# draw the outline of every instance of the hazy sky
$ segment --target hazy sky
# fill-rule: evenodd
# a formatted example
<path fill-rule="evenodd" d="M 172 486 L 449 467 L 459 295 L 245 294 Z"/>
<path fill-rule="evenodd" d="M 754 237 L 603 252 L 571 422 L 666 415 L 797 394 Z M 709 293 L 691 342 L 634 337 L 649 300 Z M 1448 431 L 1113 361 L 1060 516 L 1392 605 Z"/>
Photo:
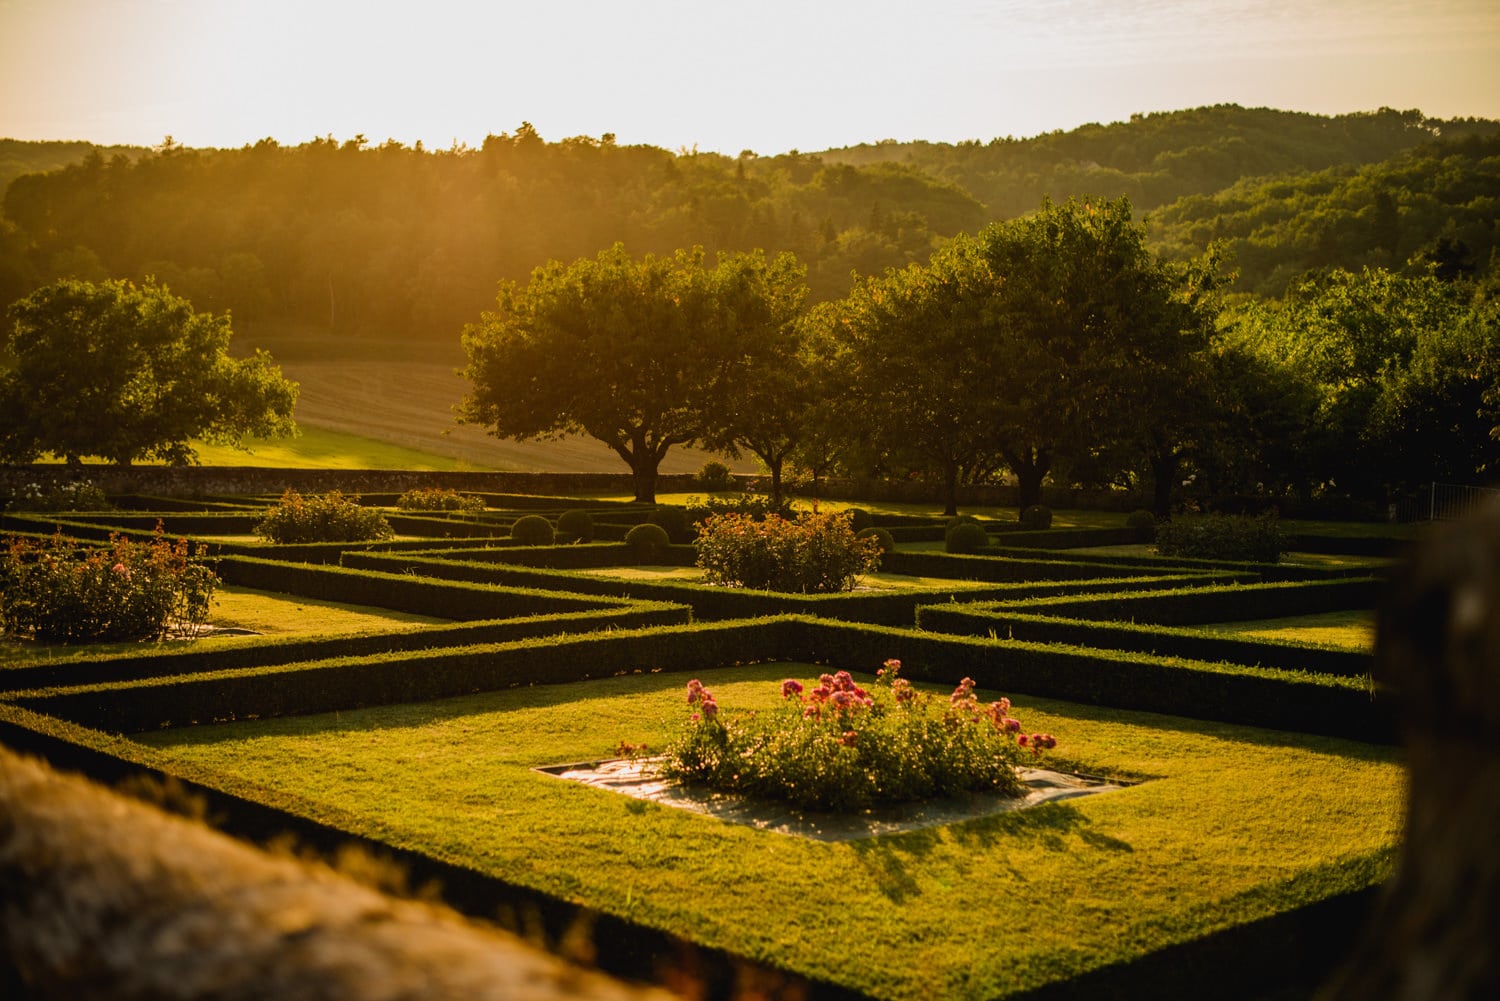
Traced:
<path fill-rule="evenodd" d="M 1500 0 L 759 0 L 529 0 L 0 0 L 0 136 L 156 145 L 167 135 L 188 146 L 239 146 L 269 136 L 290 144 L 325 135 L 471 145 L 530 120 L 546 140 L 614 132 L 620 142 L 767 154 L 893 138 L 944 141 L 1030 135 L 1149 112 L 1224 102 L 1327 113 L 1416 107 L 1430 115 L 1500 117 Z"/>

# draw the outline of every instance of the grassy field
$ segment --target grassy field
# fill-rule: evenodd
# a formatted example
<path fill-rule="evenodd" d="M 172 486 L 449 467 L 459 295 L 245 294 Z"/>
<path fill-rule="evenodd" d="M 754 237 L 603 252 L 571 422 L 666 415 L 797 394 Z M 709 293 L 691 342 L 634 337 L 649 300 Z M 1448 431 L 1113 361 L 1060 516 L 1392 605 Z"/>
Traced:
<path fill-rule="evenodd" d="M 236 335 L 236 349 L 262 348 L 271 352 L 287 376 L 302 386 L 294 417 L 301 426 L 366 439 L 455 462 L 454 468 L 571 472 L 627 472 L 624 462 L 604 444 L 580 435 L 553 441 L 523 443 L 493 438 L 476 426 L 456 424 L 454 410 L 471 386 L 459 373 L 465 361 L 457 335 L 442 344 L 357 341 L 312 329 Z M 661 473 L 694 473 L 713 456 L 694 449 L 673 448 L 661 463 Z M 739 472 L 755 472 L 754 463 L 722 460 Z M 445 468 L 425 465 L 407 468 Z"/>
<path fill-rule="evenodd" d="M 609 758 L 620 740 L 660 746 L 685 715 L 681 678 L 647 675 L 485 694 L 430 703 L 164 731 L 140 737 L 173 772 L 263 798 L 330 823 L 861 991 L 878 998 L 948 999 L 1002 996 L 1384 878 L 1400 836 L 1403 781 L 1395 750 L 1306 736 L 1018 697 L 1016 713 L 1026 726 L 1058 735 L 1058 759 L 1095 773 L 1149 780 L 1105 795 L 867 841 L 821 843 L 754 829 L 566 782 L 532 770 L 538 766 Z M 725 710 L 766 709 L 778 699 L 779 678 L 817 676 L 816 666 L 773 664 L 703 673 Z"/>

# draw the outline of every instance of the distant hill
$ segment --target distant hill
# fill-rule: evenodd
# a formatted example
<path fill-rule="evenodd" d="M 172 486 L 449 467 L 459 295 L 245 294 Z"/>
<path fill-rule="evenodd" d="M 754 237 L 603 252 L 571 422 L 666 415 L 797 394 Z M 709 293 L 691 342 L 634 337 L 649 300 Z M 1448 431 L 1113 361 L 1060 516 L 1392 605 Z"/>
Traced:
<path fill-rule="evenodd" d="M 1308 269 L 1334 267 L 1433 268 L 1444 278 L 1494 274 L 1500 237 L 1500 131 L 1486 136 L 1470 134 L 1455 141 L 1430 142 L 1375 164 L 1338 166 L 1266 179 L 1246 179 L 1214 194 L 1185 197 L 1157 211 L 1147 229 L 1157 248 L 1172 257 L 1187 258 L 1202 252 L 1211 241 L 1222 241 L 1239 273 L 1238 289 L 1265 296 L 1280 296 L 1291 280 Z"/>
<path fill-rule="evenodd" d="M 267 140 L 236 150 L 102 148 L 85 143 L 0 143 L 15 176 L 5 190 L 0 228 L 0 304 L 58 277 L 156 277 L 203 309 L 231 310 L 241 330 L 263 323 L 304 325 L 359 339 L 399 339 L 448 344 L 492 302 L 498 279 L 522 280 L 547 259 L 573 260 L 622 241 L 635 254 L 679 249 L 791 251 L 805 264 L 815 299 L 842 297 L 854 273 L 871 274 L 925 259 L 948 237 L 1035 209 L 1043 197 L 1128 195 L 1140 214 L 1155 210 L 1153 237 L 1173 254 L 1197 253 L 1214 235 L 1235 241 L 1246 289 L 1274 292 L 1289 274 L 1308 266 L 1405 260 L 1449 236 L 1448 253 L 1470 252 L 1485 269 L 1493 239 L 1480 232 L 1486 201 L 1462 208 L 1411 174 L 1446 158 L 1440 151 L 1500 135 L 1500 122 L 1438 119 L 1390 109 L 1332 117 L 1221 105 L 984 144 L 887 143 L 769 157 L 674 153 L 651 146 L 618 146 L 611 135 L 545 142 L 529 124 L 471 147 L 437 151 L 329 138 L 289 147 Z M 1400 233 L 1394 237 L 1386 204 L 1380 230 L 1351 222 L 1374 210 L 1374 191 L 1350 186 L 1362 171 L 1390 163 L 1385 181 Z M 1456 153 L 1452 165 L 1483 200 L 1493 188 L 1478 158 Z M 1296 192 L 1294 201 L 1272 211 L 1258 191 L 1273 182 Z M 1282 221 L 1274 232 L 1255 222 L 1267 213 Z M 1343 199 L 1323 216 L 1320 198 Z"/>
<path fill-rule="evenodd" d="M 1186 110 L 1133 116 L 1129 122 L 1087 125 L 1025 139 L 1008 138 L 954 144 L 889 142 L 826 150 L 816 155 L 826 162 L 865 167 L 877 164 L 903 164 L 959 186 L 984 203 L 992 218 L 1008 218 L 1031 211 L 1045 195 L 1060 201 L 1078 193 L 1128 197 L 1140 212 L 1192 195 L 1210 194 L 1249 178 L 1374 163 L 1436 139 L 1452 140 L 1471 135 L 1493 135 L 1500 130 L 1500 122 L 1478 119 L 1439 120 L 1424 117 L 1420 111 L 1383 109 L 1333 117 L 1227 104 Z"/>

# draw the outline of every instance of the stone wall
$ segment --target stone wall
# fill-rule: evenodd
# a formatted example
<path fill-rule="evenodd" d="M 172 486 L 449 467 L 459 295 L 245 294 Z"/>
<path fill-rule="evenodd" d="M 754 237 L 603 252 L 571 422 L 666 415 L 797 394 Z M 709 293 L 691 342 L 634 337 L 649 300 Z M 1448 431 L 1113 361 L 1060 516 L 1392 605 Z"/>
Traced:
<path fill-rule="evenodd" d="M 558 495 L 586 493 L 633 494 L 633 482 L 629 473 L 567 473 L 387 470 L 282 469 L 255 467 L 194 466 L 183 467 L 90 465 L 72 468 L 60 465 L 0 466 L 0 496 L 10 496 L 27 483 L 65 482 L 84 478 L 111 495 L 134 494 L 181 497 L 280 493 L 290 488 L 307 494 L 336 490 L 357 494 L 401 492 L 418 487 L 444 487 L 465 492 Z M 662 475 L 658 481 L 658 492 L 692 491 L 697 487 L 692 474 Z"/>

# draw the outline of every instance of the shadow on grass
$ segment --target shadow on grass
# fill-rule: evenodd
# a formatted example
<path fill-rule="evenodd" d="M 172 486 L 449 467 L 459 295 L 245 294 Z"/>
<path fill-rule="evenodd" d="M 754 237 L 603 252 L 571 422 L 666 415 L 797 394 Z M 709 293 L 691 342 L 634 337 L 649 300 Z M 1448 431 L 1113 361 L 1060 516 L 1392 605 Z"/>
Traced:
<path fill-rule="evenodd" d="M 846 842 L 859 859 L 868 878 L 889 901 L 900 904 L 922 892 L 917 876 L 927 870 L 918 862 L 945 844 L 958 844 L 967 850 L 1005 853 L 1022 846 L 1043 848 L 1049 851 L 1068 852 L 1074 840 L 1096 850 L 1129 853 L 1135 849 L 1125 841 L 1092 830 L 1092 821 L 1069 803 L 1047 803 L 1025 809 L 993 815 L 950 825 Z M 1017 880 L 1026 878 L 1020 870 L 1012 870 Z"/>

